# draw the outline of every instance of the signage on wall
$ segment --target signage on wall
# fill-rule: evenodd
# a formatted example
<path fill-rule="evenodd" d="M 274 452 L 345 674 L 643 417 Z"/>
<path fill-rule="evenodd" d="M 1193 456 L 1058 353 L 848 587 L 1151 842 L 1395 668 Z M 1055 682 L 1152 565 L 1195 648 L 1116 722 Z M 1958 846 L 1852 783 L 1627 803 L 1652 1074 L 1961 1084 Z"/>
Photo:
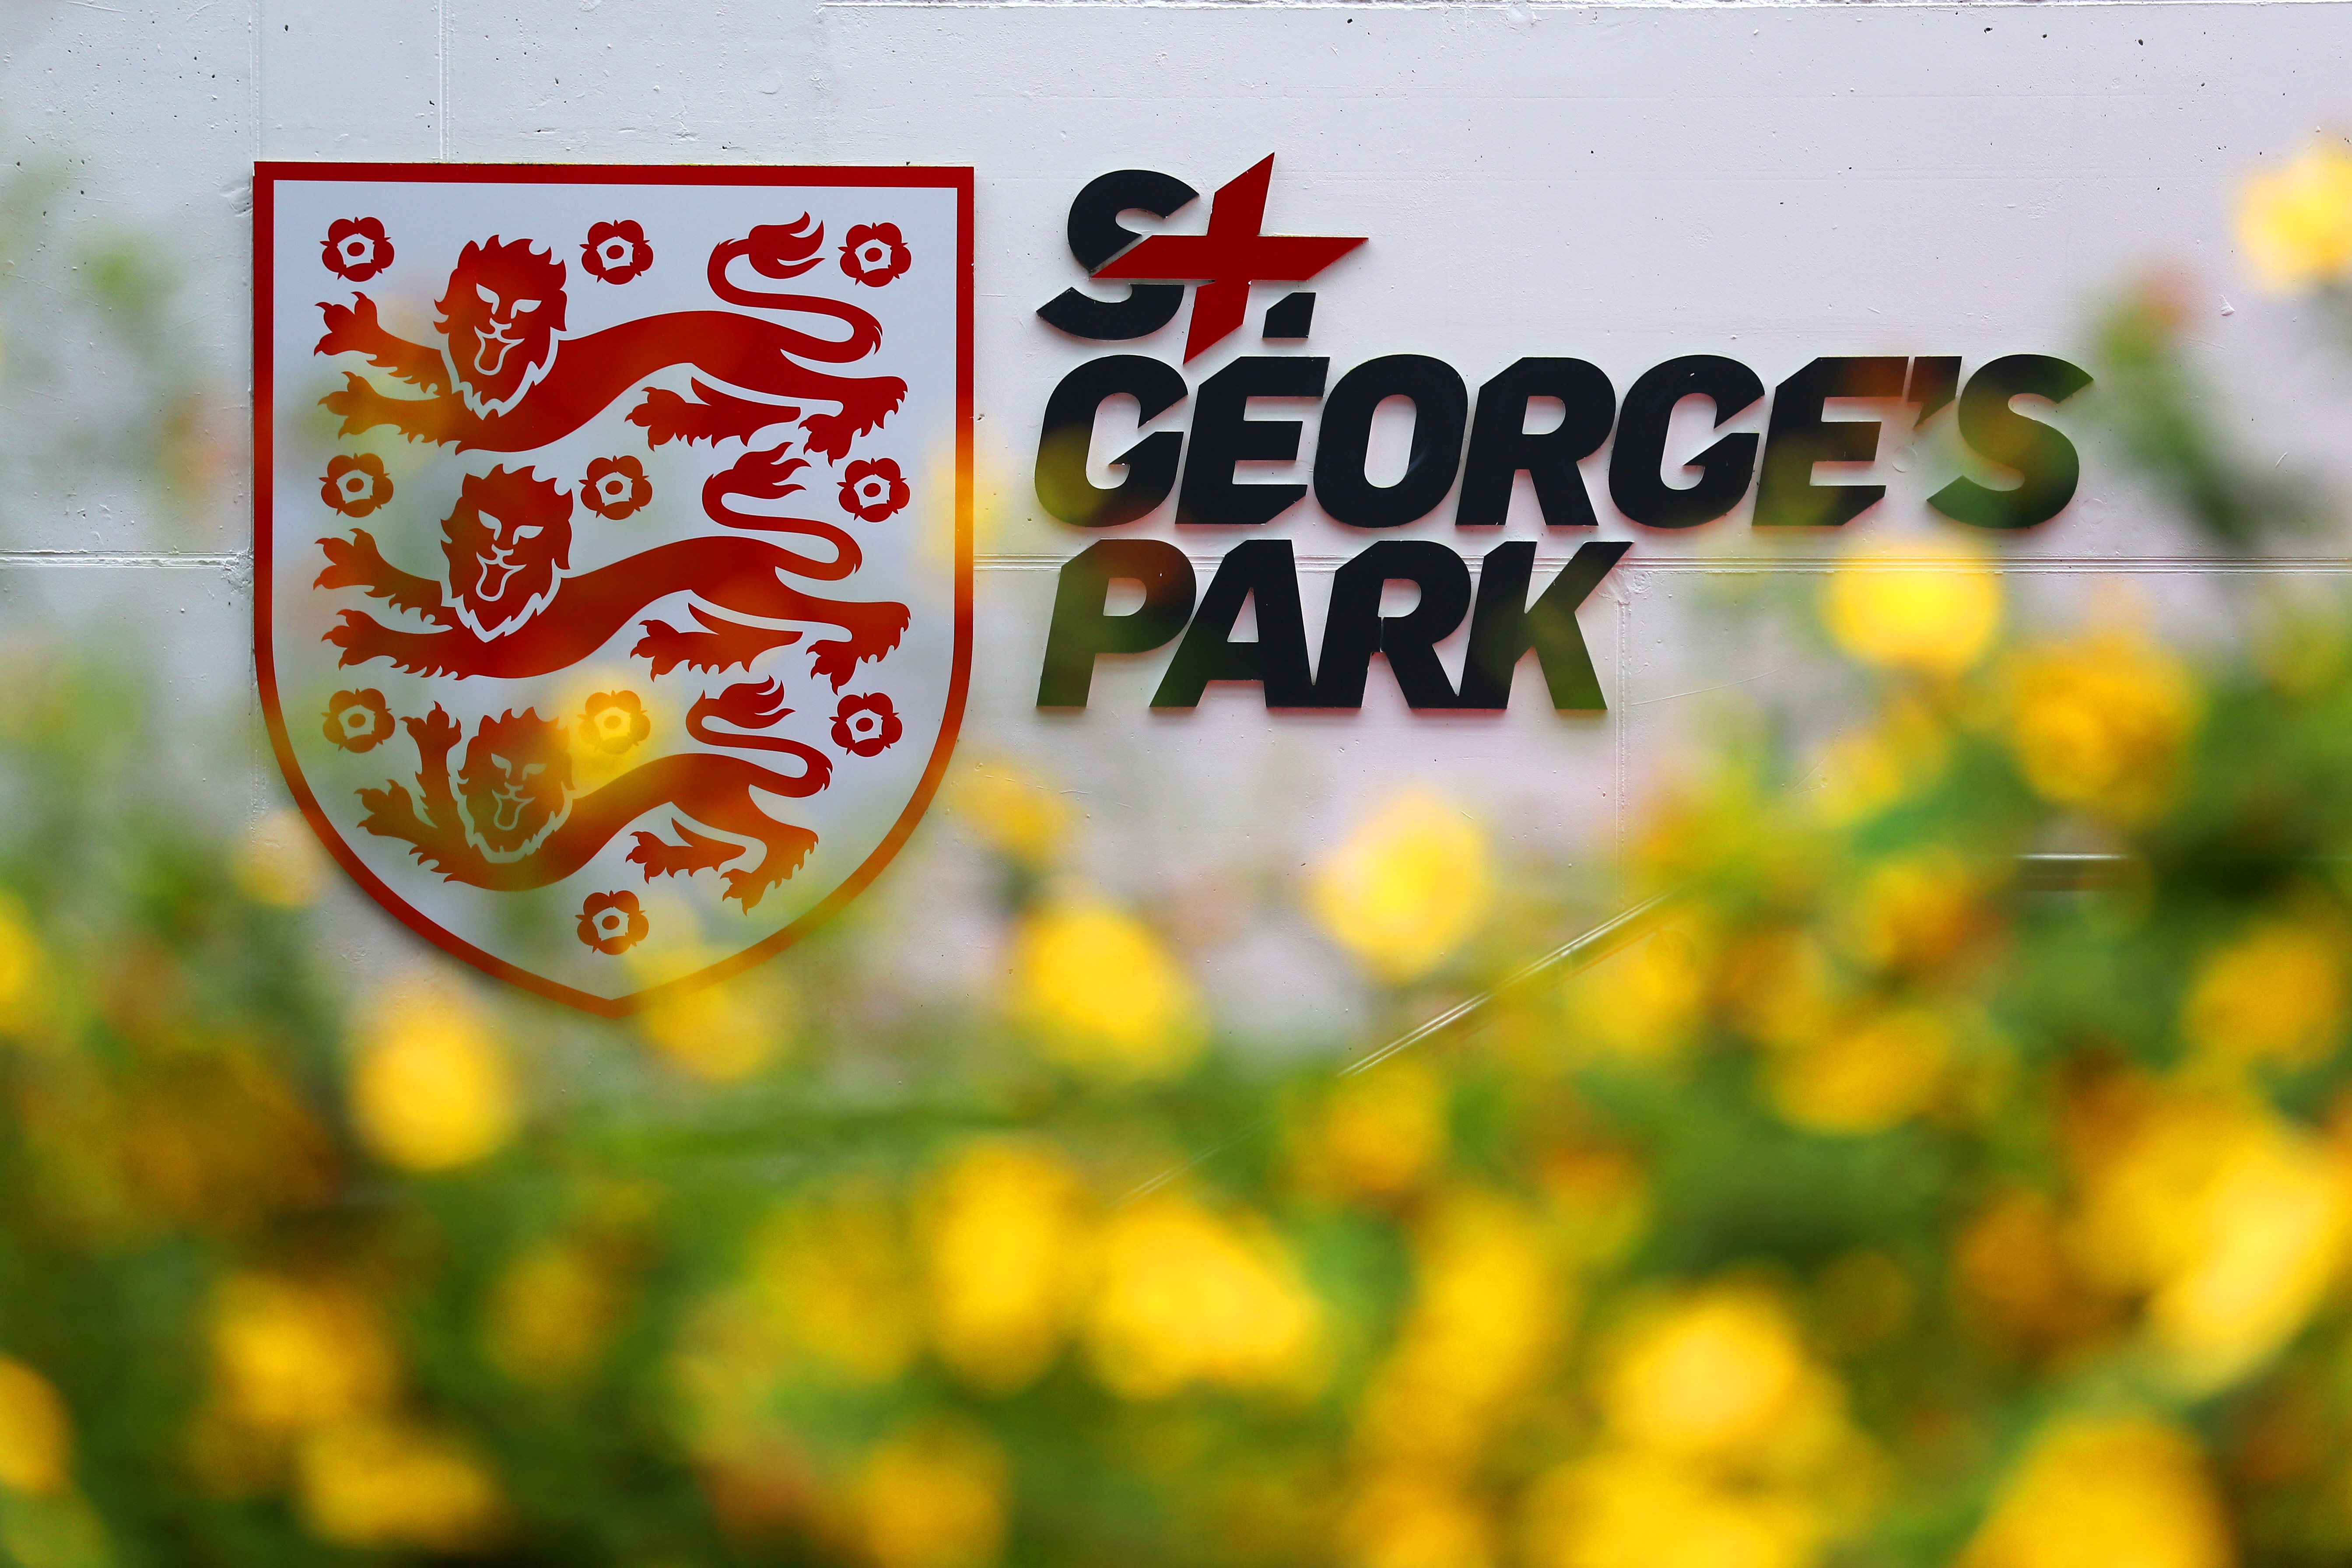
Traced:
<path fill-rule="evenodd" d="M 1553 707 L 1568 711 L 1605 706 L 1575 613 L 1630 546 L 1589 539 L 1548 583 L 1534 583 L 1534 542 L 1492 542 L 1526 474 L 1548 531 L 1594 530 L 1601 521 L 1581 465 L 1609 444 L 1604 496 L 1621 517 L 1648 530 L 1688 530 L 1722 520 L 1752 497 L 1752 527 L 1779 531 L 1843 527 L 1884 498 L 1884 484 L 1816 475 L 1816 464 L 1869 464 L 1877 455 L 1884 419 L 1900 414 L 1920 427 L 1951 408 L 1961 441 L 2007 482 L 1955 474 L 1927 501 L 1950 521 L 1995 531 L 2029 528 L 2052 519 L 2074 498 L 2080 459 L 2068 437 L 2033 415 L 2090 384 L 2080 367 L 2043 353 L 2011 353 L 1969 368 L 1953 354 L 1824 354 L 1788 369 L 1769 393 L 1757 369 L 1716 353 L 1683 353 L 1641 372 L 1620 397 L 1604 371 L 1584 359 L 1537 353 L 1469 375 L 1428 354 L 1386 353 L 1332 376 L 1330 359 L 1306 352 L 1318 297 L 1302 288 L 1267 306 L 1260 347 L 1196 377 L 1192 363 L 1244 328 L 1253 283 L 1305 283 L 1366 242 L 1362 237 L 1265 235 L 1264 217 L 1275 160 L 1270 155 L 1213 193 L 1202 233 L 1139 235 L 1120 221 L 1130 211 L 1167 219 L 1193 207 L 1199 193 L 1171 174 L 1133 168 L 1103 174 L 1080 189 L 1068 212 L 1068 249 L 1091 281 L 1126 285 L 1124 299 L 1071 287 L 1035 312 L 1068 337 L 1098 344 L 1143 339 L 1168 325 L 1192 293 L 1181 366 L 1134 352 L 1097 354 L 1067 372 L 1045 403 L 1034 462 L 1035 492 L 1045 512 L 1080 530 L 1116 530 L 1161 518 L 1180 535 L 1223 545 L 1205 586 L 1180 542 L 1129 531 L 1082 549 L 1062 567 L 1035 695 L 1040 708 L 1085 708 L 1097 656 L 1175 647 L 1151 706 L 1192 708 L 1213 680 L 1255 684 L 1269 709 L 1359 709 L 1377 651 L 1414 710 L 1503 709 L 1520 660 L 1534 653 Z M 1276 531 L 1310 497 L 1321 516 L 1373 537 L 1337 570 L 1320 636 L 1310 649 L 1290 541 Z M 1685 400 L 1702 400 L 1717 429 L 1769 396 L 1765 431 L 1719 434 L 1695 453 L 1669 453 L 1670 428 Z M 1411 405 L 1412 435 L 1401 474 L 1383 484 L 1368 473 L 1376 410 L 1396 399 Z M 1244 478 L 1241 465 L 1301 462 L 1301 418 L 1251 412 L 1255 399 L 1320 407 L 1319 437 L 1301 479 Z M 1376 537 L 1438 514 L 1451 495 L 1454 541 Z M 1138 434 L 1106 440 L 1104 408 L 1131 399 Z M 1459 681 L 1447 676 L 1435 647 L 1468 625 Z M 1418 600 L 1402 615 L 1381 613 L 1386 584 L 1412 583 Z M 1839 398 L 1879 403 L 1880 417 L 1848 416 L 1830 407 Z M 1111 611 L 1113 584 L 1140 587 L 1139 603 Z M 1255 611 L 1255 637 L 1234 635 L 1245 605 Z M 1106 458 L 1118 482 L 1096 484 L 1088 469 Z"/>
<path fill-rule="evenodd" d="M 905 842 L 940 781 L 963 710 L 971 654 L 971 177 L 969 170 L 264 164 L 256 170 L 257 660 L 264 707 L 288 781 L 322 840 L 367 891 L 421 933 L 484 969 L 577 1006 L 617 1014 L 774 953 L 856 895 Z M 1356 710 L 1383 679 L 1416 710 L 1501 710 L 1529 655 L 1556 710 L 1605 706 L 1577 613 L 1630 546 L 1592 537 L 1605 516 L 1659 531 L 1717 526 L 1742 507 L 1759 531 L 1843 528 L 1885 496 L 1865 473 L 1886 428 L 1948 419 L 1979 466 L 1942 481 L 1927 504 L 1958 524 L 2029 529 L 2065 508 L 2080 477 L 2075 447 L 2044 416 L 2090 378 L 2048 354 L 1834 353 L 1759 369 L 1712 351 L 1678 353 L 1616 384 L 1600 365 L 1534 341 L 1521 357 L 1463 367 L 1429 353 L 1385 353 L 1339 371 L 1312 349 L 1319 279 L 1343 258 L 1379 265 L 1377 237 L 1269 232 L 1270 155 L 1202 198 L 1172 174 L 1126 168 L 1087 182 L 1069 206 L 1066 238 L 1079 275 L 1034 315 L 1078 355 L 1044 401 L 1033 474 L 1041 511 L 1090 539 L 1060 566 L 1034 689 L 1039 708 L 1085 709 L 1099 656 L 1171 649 L 1152 707 L 1194 708 L 1215 681 L 1255 686 L 1268 710 Z M 1358 533 L 1310 636 L 1288 526 L 1316 517 Z M 1538 569 L 1536 540 L 1501 537 L 1517 492 L 1530 497 L 1546 537 L 1577 543 L 1558 569 Z M 1185 312 L 1180 357 L 1135 352 Z M 1380 421 L 1410 417 L 1395 462 L 1376 458 Z M 1418 590 L 1410 610 L 1383 609 L 1391 583 Z M 1174 221 L 1149 236 L 1127 226 L 1133 212 Z M 1276 286 L 1253 322 L 1253 289 Z"/>
<path fill-rule="evenodd" d="M 789 943 L 865 887 L 912 831 L 941 776 L 963 708 L 970 655 L 971 180 L 967 170 L 260 164 L 256 175 L 257 651 L 262 699 L 280 764 L 314 829 L 365 889 L 422 934 L 492 973 L 605 1014 L 735 971 Z"/>

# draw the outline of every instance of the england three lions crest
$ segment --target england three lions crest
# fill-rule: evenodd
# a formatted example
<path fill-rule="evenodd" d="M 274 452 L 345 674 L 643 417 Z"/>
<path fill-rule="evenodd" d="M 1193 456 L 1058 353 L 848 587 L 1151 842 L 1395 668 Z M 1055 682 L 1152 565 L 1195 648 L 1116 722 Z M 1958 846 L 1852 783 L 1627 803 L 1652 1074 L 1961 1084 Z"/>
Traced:
<path fill-rule="evenodd" d="M 481 967 L 561 1000 L 611 1015 L 735 971 L 790 943 L 877 876 L 919 819 L 944 768 L 964 703 L 970 646 L 970 178 L 968 170 L 677 169 L 261 164 L 256 174 L 257 659 L 264 705 L 288 782 L 330 850 L 373 896 L 421 933 Z"/>

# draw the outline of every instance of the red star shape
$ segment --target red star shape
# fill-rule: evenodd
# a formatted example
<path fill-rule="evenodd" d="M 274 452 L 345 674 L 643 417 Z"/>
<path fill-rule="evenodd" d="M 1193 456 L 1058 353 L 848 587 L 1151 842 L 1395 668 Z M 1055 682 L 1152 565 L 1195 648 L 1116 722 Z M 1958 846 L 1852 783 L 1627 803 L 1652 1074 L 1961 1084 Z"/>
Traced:
<path fill-rule="evenodd" d="M 1163 235 L 1148 237 L 1092 275 L 1105 280 L 1197 281 L 1183 360 L 1188 363 L 1241 326 L 1246 312 L 1250 284 L 1259 281 L 1304 281 L 1365 241 L 1362 237 L 1268 236 L 1261 233 L 1274 158 L 1272 154 L 1214 193 L 1207 233 L 1201 236 Z"/>

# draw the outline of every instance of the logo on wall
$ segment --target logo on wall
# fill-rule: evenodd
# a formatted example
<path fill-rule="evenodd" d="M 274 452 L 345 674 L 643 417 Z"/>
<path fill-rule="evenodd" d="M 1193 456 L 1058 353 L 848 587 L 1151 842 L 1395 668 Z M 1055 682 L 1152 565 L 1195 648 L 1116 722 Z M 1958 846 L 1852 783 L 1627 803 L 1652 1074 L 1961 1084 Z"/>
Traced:
<path fill-rule="evenodd" d="M 1785 368 L 1776 386 L 1741 361 L 1713 353 L 1681 353 L 1640 372 L 1622 395 L 1597 363 L 1548 352 L 1465 372 L 1426 353 L 1382 353 L 1334 374 L 1330 357 L 1307 351 L 1318 295 L 1294 286 L 1264 307 L 1256 348 L 1205 359 L 1246 326 L 1253 284 L 1304 284 L 1363 250 L 1364 237 L 1265 234 L 1271 154 L 1213 192 L 1202 233 L 1138 234 L 1124 215 L 1190 219 L 1200 193 L 1172 174 L 1117 169 L 1083 185 L 1067 211 L 1067 247 L 1090 285 L 1123 290 L 1117 298 L 1073 285 L 1035 310 L 1046 325 L 1092 348 L 1154 338 L 1192 298 L 1180 363 L 1154 353 L 1097 353 L 1066 373 L 1045 404 L 1034 471 L 1038 505 L 1064 524 L 1104 534 L 1062 566 L 1035 691 L 1040 709 L 1086 709 L 1098 659 L 1173 647 L 1150 706 L 1192 710 L 1214 684 L 1255 689 L 1268 710 L 1360 710 L 1378 659 L 1413 710 L 1498 710 L 1510 705 L 1517 673 L 1532 660 L 1555 710 L 1594 712 L 1606 705 L 1576 614 L 1631 545 L 1589 537 L 1604 521 L 1661 532 L 1706 527 L 1742 512 L 1752 530 L 1788 535 L 1843 528 L 1885 498 L 1886 484 L 1850 471 L 1875 462 L 1884 433 L 1922 432 L 1945 411 L 1984 479 L 1955 471 L 1925 501 L 1948 521 L 1986 530 L 2030 530 L 2061 514 L 2076 492 L 2080 456 L 2046 415 L 2091 384 L 2082 368 L 2043 353 L 2008 353 L 1970 367 L 1951 353 L 1830 353 Z M 1317 515 L 1366 540 L 1335 573 L 1318 638 L 1310 639 L 1288 528 Z M 1400 474 L 1377 478 L 1371 459 L 1376 416 L 1388 405 L 1409 406 L 1411 437 Z M 1549 551 L 1574 548 L 1544 580 L 1533 539 L 1499 541 L 1523 476 Z M 1416 590 L 1409 611 L 1383 611 L 1389 584 Z M 1185 545 L 1221 551 L 1204 584 Z M 1705 410 L 1705 434 L 1675 429 L 1685 404 Z M 1110 607 L 1118 584 L 1140 590 L 1125 608 Z M 1235 633 L 1246 609 L 1255 633 Z"/>
<path fill-rule="evenodd" d="M 970 176 L 967 170 L 653 169 L 262 164 L 257 172 L 257 658 L 264 706 L 286 776 L 326 845 L 370 893 L 423 934 L 488 971 L 588 1010 L 614 1015 L 745 966 L 794 941 L 875 878 L 921 816 L 946 763 L 964 702 L 970 648 Z"/>

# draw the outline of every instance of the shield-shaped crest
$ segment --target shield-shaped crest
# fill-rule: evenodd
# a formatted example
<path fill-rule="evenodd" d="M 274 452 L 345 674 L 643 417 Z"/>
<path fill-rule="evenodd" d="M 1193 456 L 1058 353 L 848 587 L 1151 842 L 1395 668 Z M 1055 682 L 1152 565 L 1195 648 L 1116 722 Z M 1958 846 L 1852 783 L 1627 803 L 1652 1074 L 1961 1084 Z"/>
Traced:
<path fill-rule="evenodd" d="M 450 952 L 544 994 L 609 1015 L 736 971 L 789 944 L 869 883 L 911 832 L 943 773 L 965 700 L 970 643 L 971 178 L 969 170 L 275 164 L 256 168 L 257 612 L 260 694 L 286 778 L 326 847 L 377 900 Z"/>

